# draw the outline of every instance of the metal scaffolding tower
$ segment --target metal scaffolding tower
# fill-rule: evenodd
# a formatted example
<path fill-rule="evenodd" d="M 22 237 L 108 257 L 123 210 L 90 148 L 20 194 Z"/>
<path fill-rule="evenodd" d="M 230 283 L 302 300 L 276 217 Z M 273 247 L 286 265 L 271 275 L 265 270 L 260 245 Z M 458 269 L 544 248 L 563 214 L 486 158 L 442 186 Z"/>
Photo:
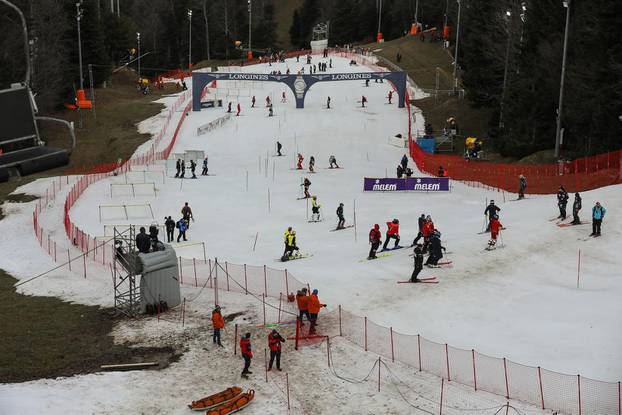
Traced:
<path fill-rule="evenodd" d="M 119 232 L 115 226 L 114 231 L 114 237 L 115 255 L 113 277 L 114 275 L 114 306 L 117 311 L 131 317 L 138 315 L 140 311 L 140 288 L 137 282 L 137 278 L 140 274 L 140 264 L 138 261 L 138 254 L 135 244 L 135 227 L 131 225 L 127 228 L 122 228 L 124 232 Z"/>

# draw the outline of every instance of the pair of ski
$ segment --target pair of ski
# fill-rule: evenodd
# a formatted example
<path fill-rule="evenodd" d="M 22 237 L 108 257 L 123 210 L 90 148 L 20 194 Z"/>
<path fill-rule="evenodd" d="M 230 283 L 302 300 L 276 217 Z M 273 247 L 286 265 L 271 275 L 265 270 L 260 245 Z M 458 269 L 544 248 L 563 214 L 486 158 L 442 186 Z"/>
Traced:
<path fill-rule="evenodd" d="M 568 223 L 557 222 L 556 224 L 558 227 L 563 228 L 578 225 L 582 225 L 589 224 L 592 222 L 586 221 L 581 221 L 581 222 L 577 224 L 572 222 Z"/>
<path fill-rule="evenodd" d="M 589 235 L 588 237 L 582 238 L 578 238 L 578 240 L 583 241 L 589 241 L 590 239 L 594 239 L 601 236 L 600 234 L 598 235 Z"/>
<path fill-rule="evenodd" d="M 347 225 L 349 226 L 340 227 L 342 228 L 337 228 L 329 230 L 331 232 L 342 230 L 354 227 L 354 225 Z"/>
<path fill-rule="evenodd" d="M 435 278 L 437 277 L 427 277 L 425 278 L 418 278 L 418 280 L 416 281 L 407 280 L 405 281 L 397 281 L 398 284 L 402 284 L 409 283 L 413 284 L 418 283 L 430 283 L 435 284 L 440 282 Z"/>
<path fill-rule="evenodd" d="M 442 262 L 438 262 L 436 265 L 426 264 L 426 267 L 431 268 L 453 268 L 453 264 L 452 261 L 444 261 Z"/>

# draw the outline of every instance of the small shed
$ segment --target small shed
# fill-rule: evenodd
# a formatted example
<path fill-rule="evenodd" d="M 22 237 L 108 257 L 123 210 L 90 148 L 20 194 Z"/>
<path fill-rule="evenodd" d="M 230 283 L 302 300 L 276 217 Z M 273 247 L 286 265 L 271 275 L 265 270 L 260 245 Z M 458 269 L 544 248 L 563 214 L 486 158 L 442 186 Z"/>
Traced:
<path fill-rule="evenodd" d="M 140 285 L 140 308 L 141 312 L 145 312 L 148 304 L 158 304 L 162 301 L 166 302 L 169 308 L 179 305 L 181 301 L 179 275 L 176 252 L 170 245 L 163 244 L 164 250 L 137 255 L 142 271 L 142 275 Z"/>

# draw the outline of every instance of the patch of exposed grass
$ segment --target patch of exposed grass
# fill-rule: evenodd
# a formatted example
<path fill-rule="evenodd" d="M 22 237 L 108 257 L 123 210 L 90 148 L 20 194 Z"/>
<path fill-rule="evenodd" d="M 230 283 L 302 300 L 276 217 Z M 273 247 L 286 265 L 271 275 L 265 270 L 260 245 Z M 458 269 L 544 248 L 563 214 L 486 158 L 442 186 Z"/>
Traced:
<path fill-rule="evenodd" d="M 16 292 L 14 286 L 16 280 L 0 269 L 0 295 L 3 300 L 0 304 L 0 339 L 0 382 L 20 382 L 29 380 L 94 372 L 99 370 L 100 365 L 112 363 L 130 363 L 146 361 L 159 361 L 161 367 L 167 365 L 170 360 L 178 358 L 172 347 L 152 348 L 130 347 L 131 345 L 115 345 L 110 333 L 116 320 L 111 310 L 96 307 L 68 303 L 53 297 L 40 297 L 23 295 Z"/>

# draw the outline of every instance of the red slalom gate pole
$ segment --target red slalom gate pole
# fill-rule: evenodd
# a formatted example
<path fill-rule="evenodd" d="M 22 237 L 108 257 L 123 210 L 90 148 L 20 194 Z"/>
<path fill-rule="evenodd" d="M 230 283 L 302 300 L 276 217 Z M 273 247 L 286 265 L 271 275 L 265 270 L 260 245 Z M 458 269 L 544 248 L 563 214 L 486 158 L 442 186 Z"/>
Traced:
<path fill-rule="evenodd" d="M 581 250 L 579 248 L 578 253 L 578 257 L 577 274 L 577 288 L 579 288 L 580 276 L 581 255 Z"/>

